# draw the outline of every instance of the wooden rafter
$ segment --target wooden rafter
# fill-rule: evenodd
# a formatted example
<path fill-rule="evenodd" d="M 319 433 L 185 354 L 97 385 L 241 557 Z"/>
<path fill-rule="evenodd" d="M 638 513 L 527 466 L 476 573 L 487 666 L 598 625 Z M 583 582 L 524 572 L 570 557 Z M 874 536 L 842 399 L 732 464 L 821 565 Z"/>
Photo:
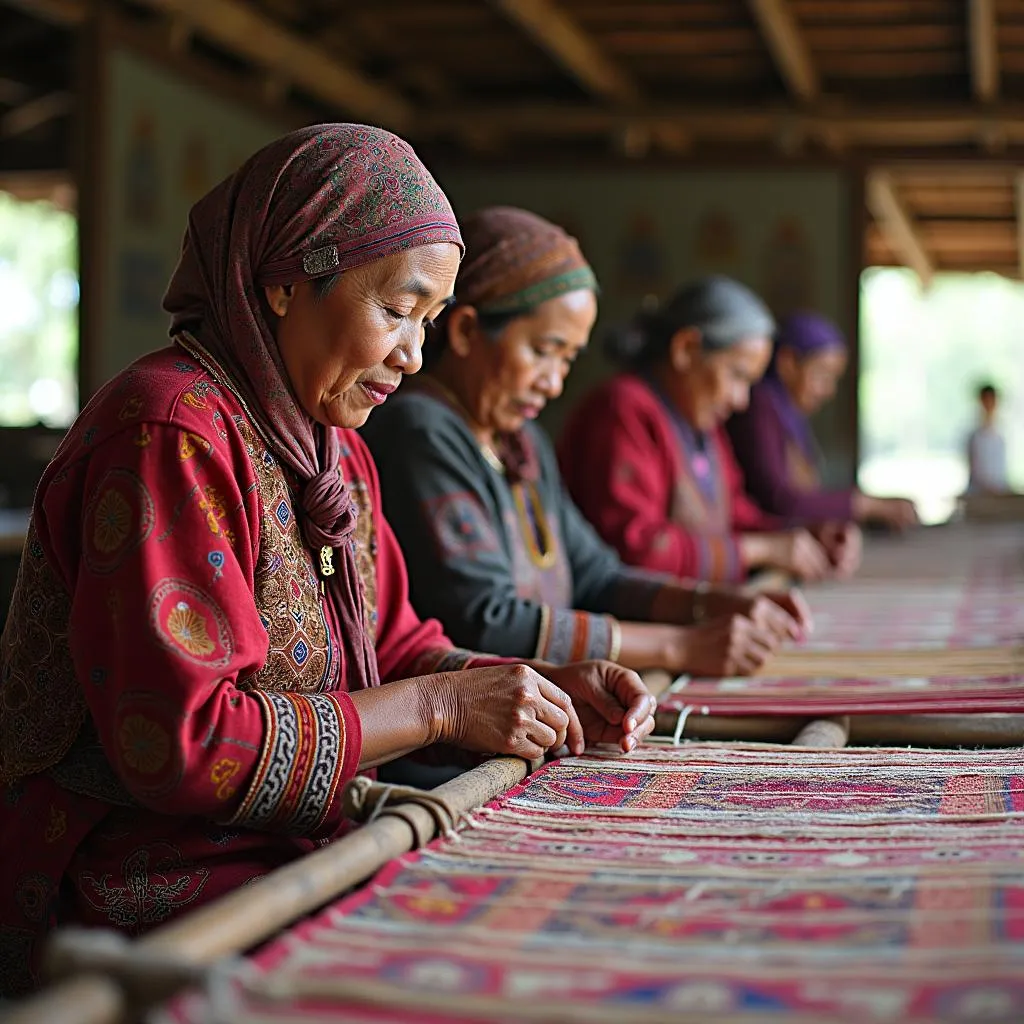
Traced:
<path fill-rule="evenodd" d="M 809 50 L 787 0 L 748 0 L 750 8 L 756 19 L 777 67 L 791 94 L 800 101 L 807 102 L 815 100 L 820 92 L 819 79 Z"/>
<path fill-rule="evenodd" d="M 923 286 L 928 287 L 934 275 L 934 266 L 914 222 L 897 194 L 891 175 L 884 171 L 875 171 L 868 174 L 866 186 L 866 198 L 869 209 L 891 249 L 905 264 L 916 272 Z"/>
<path fill-rule="evenodd" d="M 588 91 L 619 104 L 631 104 L 639 99 L 640 91 L 627 74 L 603 53 L 592 38 L 550 0 L 492 0 L 493 5 L 522 28 Z"/>
<path fill-rule="evenodd" d="M 26 133 L 66 113 L 72 108 L 73 97 L 65 91 L 53 91 L 28 101 L 6 112 L 0 119 L 0 138 L 9 138 Z"/>
<path fill-rule="evenodd" d="M 77 25 L 84 21 L 87 15 L 87 5 L 86 0 L 2 0 L 5 5 L 19 10 L 50 23 L 69 27 Z"/>
<path fill-rule="evenodd" d="M 426 136 L 435 136 L 456 130 L 477 127 L 524 137 L 590 137 L 623 131 L 636 126 L 657 132 L 665 128 L 697 138 L 736 143 L 764 143 L 777 139 L 781 133 L 820 137 L 833 130 L 852 144 L 894 147 L 909 150 L 918 147 L 954 145 L 976 141 L 983 130 L 994 125 L 1011 144 L 1024 144 L 1024 106 L 1007 104 L 983 111 L 972 104 L 903 106 L 825 110 L 785 107 L 729 108 L 661 105 L 649 104 L 635 111 L 574 104 L 528 103 L 452 107 L 425 111 L 417 120 L 417 130 Z"/>
<path fill-rule="evenodd" d="M 315 45 L 304 40 L 237 0 L 142 0 L 149 6 L 185 20 L 200 34 L 257 64 L 267 72 L 296 85 L 325 102 L 350 113 L 401 130 L 412 122 L 414 113 L 410 104 L 399 94 L 370 80 L 361 73 Z"/>
<path fill-rule="evenodd" d="M 968 0 L 969 37 L 971 54 L 970 61 L 972 88 L 975 99 L 987 103 L 995 102 L 999 93 L 999 63 L 996 27 L 995 0 Z"/>
<path fill-rule="evenodd" d="M 1019 272 L 1020 278 L 1024 281 L 1024 173 L 1018 172 L 1014 179 L 1017 244 Z"/>

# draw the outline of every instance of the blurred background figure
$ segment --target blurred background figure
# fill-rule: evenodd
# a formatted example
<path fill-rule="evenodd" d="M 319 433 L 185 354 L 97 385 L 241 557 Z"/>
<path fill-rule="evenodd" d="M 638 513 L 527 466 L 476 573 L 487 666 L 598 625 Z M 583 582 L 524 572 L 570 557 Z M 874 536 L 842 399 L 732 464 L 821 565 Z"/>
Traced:
<path fill-rule="evenodd" d="M 765 511 L 799 523 L 832 520 L 883 523 L 897 530 L 917 524 L 918 519 L 914 504 L 907 499 L 874 497 L 857 488 L 826 490 L 822 487 L 821 470 L 824 460 L 809 419 L 835 396 L 837 385 L 848 367 L 847 342 L 838 327 L 828 319 L 812 312 L 794 313 L 784 320 L 776 335 L 773 357 L 765 377 L 751 389 L 749 408 L 737 412 L 726 424 L 749 496 Z"/>
<path fill-rule="evenodd" d="M 979 423 L 969 436 L 967 444 L 967 454 L 969 475 L 967 491 L 971 494 L 1004 494 L 1010 490 L 1008 482 L 1006 441 L 997 424 L 997 416 L 999 404 L 999 393 L 993 384 L 987 383 L 978 388 Z"/>

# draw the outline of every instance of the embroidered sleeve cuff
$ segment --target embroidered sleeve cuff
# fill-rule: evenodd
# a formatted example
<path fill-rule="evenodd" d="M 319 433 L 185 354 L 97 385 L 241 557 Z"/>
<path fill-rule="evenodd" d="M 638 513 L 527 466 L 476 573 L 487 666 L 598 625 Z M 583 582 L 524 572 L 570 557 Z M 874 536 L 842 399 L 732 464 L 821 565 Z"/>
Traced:
<path fill-rule="evenodd" d="M 339 785 L 356 774 L 361 747 L 361 731 L 358 715 L 346 693 L 310 695 L 256 691 L 252 694 L 262 703 L 265 731 L 259 763 L 246 797 L 230 823 L 256 829 L 312 837 L 326 825 L 331 826 L 337 814 L 332 814 Z"/>
<path fill-rule="evenodd" d="M 607 616 L 545 606 L 542 609 L 541 621 L 535 658 L 554 664 L 564 664 L 591 659 L 607 659 L 613 647 L 613 620 Z"/>
<path fill-rule="evenodd" d="M 743 569 L 738 542 L 731 536 L 702 535 L 696 539 L 697 566 L 693 575 L 696 579 L 713 582 L 737 582 L 743 579 Z"/>

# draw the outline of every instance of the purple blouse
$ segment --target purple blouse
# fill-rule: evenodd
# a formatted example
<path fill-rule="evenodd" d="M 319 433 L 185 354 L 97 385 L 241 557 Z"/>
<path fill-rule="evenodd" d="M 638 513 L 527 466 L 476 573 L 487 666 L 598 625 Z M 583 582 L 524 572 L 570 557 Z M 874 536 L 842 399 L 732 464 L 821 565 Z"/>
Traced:
<path fill-rule="evenodd" d="M 807 423 L 775 382 L 766 379 L 752 388 L 749 409 L 731 418 L 727 426 L 737 459 L 742 469 L 748 494 L 766 511 L 784 517 L 795 524 L 805 524 L 829 520 L 852 520 L 853 489 L 821 490 L 816 461 L 809 453 L 804 431 L 793 432 L 786 424 L 795 414 L 803 425 Z M 784 402 L 789 408 L 779 408 Z"/>

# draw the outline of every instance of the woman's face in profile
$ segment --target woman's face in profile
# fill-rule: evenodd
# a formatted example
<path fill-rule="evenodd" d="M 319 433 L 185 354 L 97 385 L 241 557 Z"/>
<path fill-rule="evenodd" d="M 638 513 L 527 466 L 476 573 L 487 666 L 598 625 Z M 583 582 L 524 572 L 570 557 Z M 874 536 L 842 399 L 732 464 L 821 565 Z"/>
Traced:
<path fill-rule="evenodd" d="M 725 349 L 715 350 L 700 350 L 698 333 L 689 365 L 682 369 L 683 413 L 697 430 L 707 432 L 715 429 L 736 413 L 748 407 L 751 387 L 764 375 L 772 350 L 771 340 L 765 336 L 750 336 Z"/>
<path fill-rule="evenodd" d="M 440 241 L 404 251 L 341 273 L 330 292 L 319 298 L 312 282 L 266 287 L 266 300 L 274 317 L 276 342 L 296 396 L 308 416 L 325 425 L 346 428 L 362 427 L 371 411 L 396 389 L 404 374 L 417 372 L 422 364 L 421 352 L 425 328 L 451 300 L 460 257 L 458 246 Z"/>
<path fill-rule="evenodd" d="M 476 392 L 470 399 L 473 415 L 482 427 L 496 432 L 514 432 L 522 428 L 525 421 L 535 419 L 548 403 L 560 396 L 566 378 L 579 354 L 586 346 L 597 315 L 597 299 L 590 289 L 580 289 L 544 301 L 528 314 L 514 318 L 496 338 L 484 335 L 474 318 L 467 318 L 464 311 L 459 311 L 457 330 L 470 332 L 456 347 L 470 365 L 470 378 L 475 384 Z"/>

